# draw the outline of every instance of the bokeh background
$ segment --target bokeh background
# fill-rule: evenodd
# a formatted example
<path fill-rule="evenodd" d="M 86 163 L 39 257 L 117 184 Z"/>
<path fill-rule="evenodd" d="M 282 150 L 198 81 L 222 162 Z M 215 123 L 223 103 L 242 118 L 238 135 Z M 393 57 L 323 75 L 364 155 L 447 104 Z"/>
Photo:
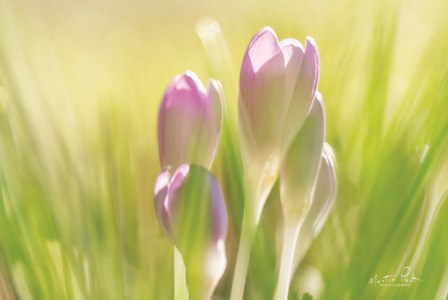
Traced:
<path fill-rule="evenodd" d="M 158 108 L 164 89 L 173 76 L 189 69 L 195 71 L 205 83 L 209 78 L 219 79 L 224 85 L 226 98 L 225 127 L 213 169 L 224 190 L 230 221 L 227 243 L 228 267 L 214 295 L 214 299 L 228 299 L 244 202 L 241 183 L 242 170 L 239 157 L 236 108 L 240 65 L 244 51 L 254 33 L 264 25 L 272 25 L 280 38 L 295 37 L 303 42 L 308 34 L 317 41 L 321 57 L 320 89 L 326 105 L 328 125 L 327 140 L 335 150 L 338 168 L 338 194 L 335 206 L 326 224 L 294 276 L 290 291 L 290 299 L 302 299 L 305 292 L 317 299 L 446 299 L 448 291 L 448 52 L 448 2 L 444 0 L 368 0 L 265 1 L 245 0 L 146 1 L 66 0 L 0 0 L 0 299 L 173 299 L 173 247 L 157 223 L 153 206 L 153 186 L 159 171 L 156 126 Z M 281 221 L 277 186 L 266 204 L 252 253 L 245 299 L 272 299 L 276 277 L 276 259 Z M 403 288 L 377 287 L 367 284 L 370 278 L 398 272 L 407 265 L 423 281 Z"/>

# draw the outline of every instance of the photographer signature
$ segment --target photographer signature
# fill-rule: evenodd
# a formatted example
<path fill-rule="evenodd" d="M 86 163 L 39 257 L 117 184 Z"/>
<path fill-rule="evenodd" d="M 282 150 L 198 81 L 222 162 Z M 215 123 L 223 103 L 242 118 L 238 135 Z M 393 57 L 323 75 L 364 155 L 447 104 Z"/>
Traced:
<path fill-rule="evenodd" d="M 367 285 L 372 285 L 376 287 L 378 286 L 383 287 L 408 287 L 412 286 L 415 282 L 422 282 L 421 278 L 416 277 L 414 272 L 411 275 L 411 270 L 410 266 L 405 266 L 398 274 L 394 274 L 386 275 L 379 277 L 377 273 L 372 277 L 368 281 Z"/>

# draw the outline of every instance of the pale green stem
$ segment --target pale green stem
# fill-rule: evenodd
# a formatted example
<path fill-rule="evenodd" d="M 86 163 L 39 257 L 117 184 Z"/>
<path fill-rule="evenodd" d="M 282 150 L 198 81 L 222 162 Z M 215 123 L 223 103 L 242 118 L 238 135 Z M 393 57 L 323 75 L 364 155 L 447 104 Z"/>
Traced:
<path fill-rule="evenodd" d="M 263 166 L 259 168 L 246 168 L 244 189 L 245 193 L 245 203 L 243 219 L 239 246 L 232 285 L 230 300 L 239 300 L 243 299 L 251 249 L 253 241 L 263 208 L 270 191 L 274 185 L 278 172 L 278 163 L 277 156 L 271 155 L 268 162 Z"/>
<path fill-rule="evenodd" d="M 230 300 L 242 300 L 244 295 L 244 290 L 246 283 L 247 271 L 249 267 L 250 253 L 258 222 L 258 218 L 256 217 L 257 197 L 258 194 L 257 189 L 258 186 L 253 183 L 252 177 L 246 174 L 244 188 L 244 208 L 243 223 L 241 227 L 241 233 L 234 273 L 233 275 L 232 290 L 230 294 Z"/>
<path fill-rule="evenodd" d="M 246 186 L 245 208 L 244 212 L 239 246 L 232 285 L 230 300 L 239 300 L 243 299 L 247 274 L 249 263 L 251 248 L 257 225 L 257 219 L 255 216 L 255 211 L 253 204 L 256 199 L 252 198 L 254 194 L 251 185 L 250 187 Z"/>
<path fill-rule="evenodd" d="M 188 290 L 186 282 L 186 272 L 185 267 L 182 256 L 178 249 L 174 246 L 174 286 L 175 284 L 174 291 L 174 299 L 177 300 L 187 300 L 188 298 Z"/>
<path fill-rule="evenodd" d="M 293 269 L 294 257 L 297 242 L 301 223 L 293 222 L 285 223 L 283 238 L 282 248 L 281 261 L 276 289 L 274 299 L 277 300 L 284 300 L 288 299 L 289 286 L 290 284 Z"/>

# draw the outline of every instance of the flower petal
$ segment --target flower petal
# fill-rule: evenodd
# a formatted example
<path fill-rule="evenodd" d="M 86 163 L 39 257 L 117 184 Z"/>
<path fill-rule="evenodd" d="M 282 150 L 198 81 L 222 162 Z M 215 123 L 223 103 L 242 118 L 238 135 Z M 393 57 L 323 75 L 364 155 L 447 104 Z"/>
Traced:
<path fill-rule="evenodd" d="M 334 154 L 331 146 L 325 143 L 322 152 L 322 160 L 319 175 L 317 180 L 316 189 L 313 202 L 299 234 L 300 238 L 300 243 L 297 245 L 294 262 L 295 269 L 310 247 L 313 239 L 317 236 L 325 222 L 334 204 L 336 195 L 337 185 Z"/>
<path fill-rule="evenodd" d="M 155 207 L 156 215 L 165 232 L 169 235 L 171 235 L 171 229 L 169 225 L 170 224 L 168 215 L 166 214 L 166 210 L 164 206 L 166 200 L 168 195 L 169 184 L 170 176 L 169 171 L 164 171 L 157 177 L 155 185 L 154 197 L 155 201 Z"/>
<path fill-rule="evenodd" d="M 288 111 L 288 114 L 286 118 L 285 128 L 284 151 L 288 148 L 290 142 L 300 129 L 313 103 L 318 83 L 320 70 L 319 63 L 319 56 L 316 44 L 312 38 L 308 37 L 306 41 L 304 54 L 300 69 L 292 96 Z"/>
<path fill-rule="evenodd" d="M 156 214 L 162 226 L 168 234 L 181 254 L 186 268 L 186 275 L 191 299 L 202 299 L 204 295 L 211 294 L 225 270 L 226 260 L 224 243 L 227 233 L 227 212 L 222 192 L 216 179 L 210 171 L 203 167 L 195 164 L 190 165 L 182 164 L 171 176 L 167 176 L 168 171 L 163 172 L 156 181 L 155 198 Z M 216 268 L 215 272 L 210 272 L 211 265 Z"/>
<path fill-rule="evenodd" d="M 302 66 L 300 73 L 299 82 L 305 87 L 309 87 L 302 90 L 309 91 L 308 97 L 313 98 L 317 88 L 320 76 L 320 59 L 318 49 L 315 41 L 312 37 L 307 37 L 305 47 L 304 60 L 305 62 Z"/>
<path fill-rule="evenodd" d="M 177 243 L 180 249 L 190 247 L 194 239 L 198 240 L 197 242 L 215 243 L 221 239 L 225 239 L 227 228 L 227 213 L 222 192 L 216 179 L 212 173 L 206 169 L 198 165 L 192 164 L 190 167 L 190 171 L 184 182 L 179 194 L 176 206 L 173 210 L 173 222 L 177 223 L 176 228 L 179 230 Z"/>
<path fill-rule="evenodd" d="M 166 91 L 159 112 L 158 128 L 159 154 L 162 170 L 169 166 L 175 169 L 183 163 L 196 163 L 209 167 L 213 161 L 215 149 L 219 139 L 220 126 L 211 123 L 216 123 L 216 102 L 221 100 L 216 99 L 220 94 L 211 93 L 214 99 L 209 99 L 204 87 L 197 76 L 193 72 L 187 71 L 184 75 L 178 76 L 171 82 Z M 223 122 L 218 119 L 218 123 Z"/>
<path fill-rule="evenodd" d="M 247 149 L 252 157 L 260 161 L 265 160 L 271 154 L 273 149 L 281 138 L 281 132 L 282 125 L 280 121 L 282 118 L 286 109 L 284 101 L 284 60 L 283 53 L 279 52 L 264 64 L 252 78 L 245 78 L 241 72 L 240 85 L 239 116 L 241 133 L 243 142 L 247 142 Z"/>
<path fill-rule="evenodd" d="M 334 154 L 331 146 L 325 143 L 322 152 L 322 165 L 315 192 L 313 204 L 309 214 L 310 219 L 313 220 L 312 227 L 313 236 L 316 236 L 320 231 L 334 203 L 337 189 L 337 183 Z"/>
<path fill-rule="evenodd" d="M 285 218 L 303 219 L 308 211 L 312 202 L 316 179 L 319 169 L 321 159 L 321 155 L 325 134 L 325 117 L 323 103 L 319 94 L 318 95 L 308 116 L 302 128 L 293 141 L 287 153 L 280 179 L 280 190 L 282 206 Z"/>
<path fill-rule="evenodd" d="M 178 167 L 172 175 L 169 170 L 163 171 L 158 177 L 155 184 L 155 189 L 154 194 L 156 215 L 162 227 L 169 236 L 173 239 L 172 225 L 171 227 L 172 219 L 172 208 L 176 205 L 175 202 L 177 198 L 177 194 L 183 183 L 183 182 L 189 171 L 189 165 L 183 164 Z"/>
<path fill-rule="evenodd" d="M 280 46 L 276 35 L 274 31 L 271 27 L 266 26 L 261 29 L 254 37 L 248 47 L 243 64 L 251 62 L 250 63 L 255 73 L 270 59 L 277 54 L 281 52 Z"/>
<path fill-rule="evenodd" d="M 295 39 L 289 38 L 281 41 L 280 44 L 284 56 L 285 62 L 285 98 L 288 99 L 288 106 L 293 95 L 298 77 L 301 67 L 303 59 L 304 53 L 303 46 Z"/>
<path fill-rule="evenodd" d="M 223 123 L 223 118 L 224 108 L 223 110 L 224 99 L 223 88 L 219 81 L 215 80 L 210 80 L 208 90 L 208 108 L 207 121 L 206 123 L 210 125 L 209 131 L 210 137 L 208 140 L 209 144 L 207 146 L 206 154 L 210 154 L 209 163 L 203 166 L 211 166 L 214 157 L 218 146 L 222 129 Z"/>

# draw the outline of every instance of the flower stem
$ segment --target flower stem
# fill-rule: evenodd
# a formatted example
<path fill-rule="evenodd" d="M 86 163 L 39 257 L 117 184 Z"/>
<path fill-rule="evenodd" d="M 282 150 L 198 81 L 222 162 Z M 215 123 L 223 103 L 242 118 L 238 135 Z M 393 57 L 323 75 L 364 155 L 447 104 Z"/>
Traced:
<path fill-rule="evenodd" d="M 294 222 L 285 223 L 282 247 L 281 261 L 276 289 L 274 299 L 277 300 L 284 300 L 288 299 L 289 286 L 290 284 L 292 274 L 292 270 L 296 245 L 298 238 L 298 233 L 301 225 Z"/>
<path fill-rule="evenodd" d="M 272 174 L 276 174 L 277 169 L 268 169 L 268 172 L 262 168 L 256 169 L 246 169 L 244 189 L 245 203 L 243 219 L 239 246 L 232 285 L 230 300 L 239 300 L 243 299 L 247 274 L 248 270 L 250 255 L 253 241 L 264 204 L 275 182 L 276 181 L 272 179 L 277 177 Z"/>
<path fill-rule="evenodd" d="M 239 246 L 235 268 L 230 299 L 233 300 L 239 300 L 243 299 L 244 293 L 245 285 L 247 274 L 252 243 L 255 234 L 256 228 L 256 224 L 254 216 L 252 209 L 247 206 L 244 212 Z"/>
<path fill-rule="evenodd" d="M 177 300 L 187 300 L 188 298 L 188 291 L 186 283 L 186 272 L 185 267 L 182 256 L 178 249 L 174 246 L 174 286 L 175 284 L 174 293 L 174 299 Z"/>

